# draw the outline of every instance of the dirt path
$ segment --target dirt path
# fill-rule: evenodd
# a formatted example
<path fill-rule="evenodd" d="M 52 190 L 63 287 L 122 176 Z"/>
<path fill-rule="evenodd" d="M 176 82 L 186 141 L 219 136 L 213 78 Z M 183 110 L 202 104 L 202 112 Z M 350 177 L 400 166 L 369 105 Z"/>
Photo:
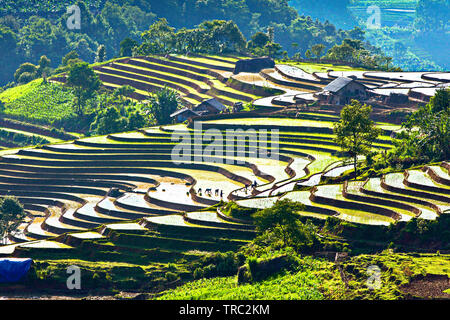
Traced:
<path fill-rule="evenodd" d="M 450 279 L 445 275 L 433 275 L 429 274 L 424 277 L 420 277 L 413 280 L 408 284 L 400 288 L 407 296 L 407 298 L 439 299 L 450 299 L 450 294 L 443 292 L 446 290 L 450 289 Z"/>

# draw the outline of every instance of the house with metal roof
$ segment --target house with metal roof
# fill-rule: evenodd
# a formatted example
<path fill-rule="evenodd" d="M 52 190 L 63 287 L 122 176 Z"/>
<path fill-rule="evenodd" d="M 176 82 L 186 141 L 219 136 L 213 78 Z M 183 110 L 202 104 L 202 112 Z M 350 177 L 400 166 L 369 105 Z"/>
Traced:
<path fill-rule="evenodd" d="M 183 108 L 176 111 L 170 115 L 171 118 L 175 118 L 176 122 L 183 122 L 189 119 L 190 118 L 200 116 L 200 114 L 186 107 L 187 108 Z"/>
<path fill-rule="evenodd" d="M 366 100 L 368 97 L 368 88 L 363 84 L 352 78 L 343 77 L 339 77 L 324 87 L 323 91 L 317 94 L 320 102 L 328 104 L 339 105 L 344 105 L 350 103 L 351 99 L 362 100 Z"/>
<path fill-rule="evenodd" d="M 201 103 L 193 108 L 192 110 L 202 115 L 211 114 L 217 114 L 227 110 L 227 107 L 221 103 L 221 102 L 214 98 L 213 98 L 206 100 Z"/>

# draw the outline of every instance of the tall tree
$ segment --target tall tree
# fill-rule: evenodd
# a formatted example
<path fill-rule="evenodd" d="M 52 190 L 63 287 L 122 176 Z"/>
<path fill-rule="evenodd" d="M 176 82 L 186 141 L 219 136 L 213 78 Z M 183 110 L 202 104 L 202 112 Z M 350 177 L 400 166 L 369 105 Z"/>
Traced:
<path fill-rule="evenodd" d="M 133 48 L 137 46 L 138 46 L 138 42 L 130 38 L 125 38 L 124 40 L 120 42 L 120 56 L 123 57 L 131 57 L 133 53 Z"/>
<path fill-rule="evenodd" d="M 120 99 L 125 99 L 126 97 L 130 97 L 136 90 L 135 88 L 129 85 L 124 85 L 114 90 L 113 94 L 116 96 L 118 96 L 122 98 Z"/>
<path fill-rule="evenodd" d="M 73 91 L 76 98 L 75 105 L 75 111 L 79 117 L 83 116 L 87 101 L 92 98 L 94 93 L 100 88 L 101 82 L 98 77 L 88 63 L 83 62 L 72 65 L 69 71 L 67 79 L 67 84 L 73 88 Z"/>
<path fill-rule="evenodd" d="M 178 94 L 173 90 L 169 88 L 165 87 L 149 98 L 149 105 L 147 108 L 149 112 L 153 115 L 157 122 L 157 124 L 162 125 L 171 123 L 170 115 L 178 109 L 181 104 Z"/>
<path fill-rule="evenodd" d="M 212 35 L 211 36 L 214 43 L 214 47 L 219 49 L 219 53 L 233 52 L 235 53 L 242 52 L 245 48 L 246 44 L 246 40 L 242 33 L 237 26 L 233 21 L 220 21 L 222 22 L 211 31 Z"/>
<path fill-rule="evenodd" d="M 48 56 L 42 56 L 39 61 L 37 70 L 36 72 L 38 77 L 43 77 L 45 82 L 47 77 L 50 72 L 51 61 L 46 57 Z"/>
<path fill-rule="evenodd" d="M 0 198 L 0 240 L 4 243 L 8 234 L 16 229 L 23 221 L 25 217 L 25 213 L 23 207 L 15 197 L 6 196 L 6 197 Z"/>
<path fill-rule="evenodd" d="M 450 89 L 443 89 L 437 91 L 435 95 L 426 106 L 420 107 L 419 110 L 412 114 L 403 125 L 407 129 L 399 135 L 399 140 L 395 142 L 396 146 L 395 153 L 399 156 L 417 157 L 422 158 L 427 161 L 437 161 L 448 160 L 450 157 Z"/>
<path fill-rule="evenodd" d="M 105 45 L 99 45 L 98 49 L 97 50 L 96 55 L 95 62 L 100 62 L 100 63 L 105 61 L 106 59 L 106 49 Z"/>
<path fill-rule="evenodd" d="M 328 58 L 332 59 L 333 60 L 337 60 L 349 62 L 352 62 L 356 51 L 357 50 L 353 47 L 347 42 L 344 42 L 340 45 L 336 45 L 330 49 L 327 53 Z"/>
<path fill-rule="evenodd" d="M 6 52 L 11 53 L 16 49 L 17 43 L 17 36 L 11 29 L 0 24 L 0 45 L 3 51 Z"/>
<path fill-rule="evenodd" d="M 380 129 L 376 127 L 374 122 L 369 118 L 372 111 L 372 107 L 367 105 L 362 105 L 358 100 L 352 100 L 350 104 L 344 107 L 341 112 L 341 118 L 339 122 L 335 123 L 333 132 L 336 136 L 334 140 L 340 146 L 342 150 L 346 152 L 353 158 L 355 177 L 357 177 L 357 157 L 360 155 L 366 155 L 370 153 L 372 148 L 373 143 L 381 133 Z"/>
<path fill-rule="evenodd" d="M 317 44 L 311 47 L 311 51 L 315 56 L 318 59 L 320 59 L 324 50 L 325 50 L 325 45 L 323 44 Z"/>

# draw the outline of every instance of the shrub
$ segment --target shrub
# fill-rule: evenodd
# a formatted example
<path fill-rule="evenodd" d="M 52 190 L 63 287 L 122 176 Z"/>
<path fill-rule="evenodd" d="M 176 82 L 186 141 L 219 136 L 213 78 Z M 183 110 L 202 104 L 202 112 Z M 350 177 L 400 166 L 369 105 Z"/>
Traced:
<path fill-rule="evenodd" d="M 274 245 L 279 246 L 280 244 L 285 247 L 293 246 L 299 249 L 305 247 L 310 247 L 315 241 L 315 231 L 311 224 L 304 224 L 298 220 L 298 211 L 304 210 L 304 205 L 300 203 L 287 199 L 283 200 L 278 200 L 272 207 L 256 212 L 253 216 L 257 229 L 260 234 L 257 241 L 265 242 L 269 245 Z M 280 239 L 282 243 L 278 243 Z"/>
<path fill-rule="evenodd" d="M 17 83 L 27 83 L 35 79 L 35 74 L 33 73 L 27 72 L 23 72 L 19 77 L 17 81 L 19 82 Z"/>
<path fill-rule="evenodd" d="M 251 219 L 251 215 L 256 212 L 256 209 L 242 207 L 235 203 L 236 202 L 230 201 L 226 206 L 222 208 L 222 212 L 228 216 L 243 220 L 249 220 Z"/>
<path fill-rule="evenodd" d="M 201 268 L 196 268 L 193 273 L 194 280 L 195 279 L 199 279 L 203 278 L 203 269 Z"/>
<path fill-rule="evenodd" d="M 33 135 L 34 136 L 30 136 L 23 134 L 14 132 L 1 129 L 0 130 L 0 140 L 11 142 L 17 145 L 22 147 L 32 145 L 46 144 L 50 142 L 50 141 L 42 137 Z"/>
<path fill-rule="evenodd" d="M 34 65 L 30 63 L 23 63 L 16 71 L 14 75 L 14 78 L 16 82 L 21 83 L 25 83 L 30 81 L 34 79 L 35 79 L 36 75 L 37 67 Z M 23 76 L 24 74 L 27 76 Z M 29 80 L 29 81 L 25 81 L 25 80 Z M 24 77 L 21 79 L 22 76 Z"/>
<path fill-rule="evenodd" d="M 294 256 L 284 255 L 280 255 L 275 257 L 263 259 L 257 259 L 256 257 L 252 257 L 248 259 L 248 270 L 250 274 L 251 281 L 261 281 L 273 275 L 281 272 L 287 270 L 294 270 L 298 264 L 297 260 Z"/>
<path fill-rule="evenodd" d="M 165 277 L 167 281 L 172 282 L 176 281 L 179 277 L 178 278 L 178 274 L 168 271 L 170 272 L 166 272 Z"/>
<path fill-rule="evenodd" d="M 244 264 L 245 258 L 243 254 L 237 254 L 231 251 L 225 253 L 217 252 L 208 254 L 202 257 L 199 262 L 195 265 L 196 267 L 193 273 L 195 279 L 215 277 L 222 276 L 228 276 L 235 275 L 240 265 Z"/>

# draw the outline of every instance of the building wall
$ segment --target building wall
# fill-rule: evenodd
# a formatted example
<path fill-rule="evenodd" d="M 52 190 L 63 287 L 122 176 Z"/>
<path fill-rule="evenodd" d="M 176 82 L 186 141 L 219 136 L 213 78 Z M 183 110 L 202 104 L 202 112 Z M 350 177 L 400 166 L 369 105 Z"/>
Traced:
<path fill-rule="evenodd" d="M 336 94 L 333 95 L 332 102 L 333 104 L 337 104 L 341 105 L 349 103 L 353 99 L 363 100 L 367 99 L 368 96 L 366 87 L 356 82 L 350 82 L 346 87 L 341 90 Z"/>

